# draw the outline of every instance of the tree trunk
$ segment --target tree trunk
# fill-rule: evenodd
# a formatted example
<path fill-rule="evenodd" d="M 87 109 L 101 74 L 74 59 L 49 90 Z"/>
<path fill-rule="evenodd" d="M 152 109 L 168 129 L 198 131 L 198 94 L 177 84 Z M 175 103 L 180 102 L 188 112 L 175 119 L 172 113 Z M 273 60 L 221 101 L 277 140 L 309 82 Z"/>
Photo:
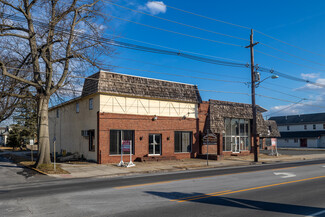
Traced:
<path fill-rule="evenodd" d="M 38 140 L 39 148 L 39 155 L 38 159 L 36 163 L 36 168 L 37 168 L 42 164 L 49 164 L 51 163 L 50 154 L 50 146 L 49 133 L 49 129 L 48 122 L 49 124 L 48 115 L 48 109 L 49 97 L 47 96 L 41 96 L 39 99 L 39 105 L 40 105 L 39 109 L 40 109 L 39 113 L 40 117 L 39 124 L 39 137 L 38 135 L 39 141 Z"/>

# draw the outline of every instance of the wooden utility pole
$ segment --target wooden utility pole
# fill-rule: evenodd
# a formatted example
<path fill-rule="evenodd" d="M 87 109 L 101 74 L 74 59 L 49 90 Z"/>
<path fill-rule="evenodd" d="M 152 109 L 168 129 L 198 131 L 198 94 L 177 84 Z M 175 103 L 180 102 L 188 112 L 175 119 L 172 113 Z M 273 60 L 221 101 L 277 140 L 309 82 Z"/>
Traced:
<path fill-rule="evenodd" d="M 258 44 L 259 42 L 254 43 L 253 38 L 253 29 L 251 29 L 250 41 L 250 45 L 248 46 L 246 46 L 246 48 L 250 48 L 251 64 L 251 89 L 252 105 L 253 123 L 252 130 L 253 136 L 254 154 L 254 162 L 258 162 L 258 155 L 257 138 L 257 134 L 256 113 L 255 94 L 255 85 L 256 79 L 254 67 L 254 46 Z"/>

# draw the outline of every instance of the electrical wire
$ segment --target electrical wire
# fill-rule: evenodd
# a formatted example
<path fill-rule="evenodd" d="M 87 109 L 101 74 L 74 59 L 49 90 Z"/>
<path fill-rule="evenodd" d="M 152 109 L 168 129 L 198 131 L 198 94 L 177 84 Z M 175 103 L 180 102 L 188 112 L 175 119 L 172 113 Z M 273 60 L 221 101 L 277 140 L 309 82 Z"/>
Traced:
<path fill-rule="evenodd" d="M 253 29 L 253 28 L 245 26 L 232 23 L 217 19 L 213 18 L 203 15 L 188 11 L 187 11 L 183 9 L 177 8 L 158 1 L 149 1 L 158 4 L 163 5 L 169 8 L 189 14 L 203 18 L 211 20 L 217 22 L 233 26 L 238 27 L 244 29 Z M 311 51 L 307 49 L 303 48 L 300 47 L 284 41 L 277 38 L 264 33 L 261 31 L 254 29 L 254 31 L 269 38 L 270 38 L 279 42 L 295 48 L 303 51 L 306 52 L 325 58 L 325 55 L 317 53 L 318 52 Z"/>
<path fill-rule="evenodd" d="M 146 15 L 152 17 L 169 22 L 184 26 L 199 30 L 211 33 L 218 35 L 224 36 L 246 41 L 249 41 L 249 39 L 247 39 L 239 37 L 226 34 L 217 32 L 199 27 L 182 23 L 180 22 L 168 19 L 157 16 L 137 10 L 127 7 L 115 3 L 108 1 L 104 0 L 100 0 L 103 2 L 128 10 L 138 13 Z"/>

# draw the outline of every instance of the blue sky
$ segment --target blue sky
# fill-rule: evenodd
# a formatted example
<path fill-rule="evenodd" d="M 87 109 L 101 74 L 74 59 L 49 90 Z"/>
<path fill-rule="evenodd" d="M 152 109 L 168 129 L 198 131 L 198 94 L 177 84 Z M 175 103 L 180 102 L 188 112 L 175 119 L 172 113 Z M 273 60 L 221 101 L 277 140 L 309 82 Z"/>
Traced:
<path fill-rule="evenodd" d="M 206 19 L 178 11 L 164 5 L 171 6 L 220 20 L 252 28 L 294 45 L 318 54 L 314 54 L 286 45 L 256 32 L 254 36 L 254 40 L 291 54 L 291 55 L 271 49 L 264 45 L 260 44 L 255 47 L 255 63 L 287 74 L 317 82 L 325 85 L 325 44 L 324 40 L 325 30 L 325 1 L 321 0 L 306 1 L 294 0 L 280 1 L 276 0 L 268 1 L 247 0 L 217 1 L 196 1 L 192 0 L 184 1 L 176 1 L 166 0 L 159 3 L 137 0 L 117 0 L 113 3 L 150 14 L 212 31 L 242 38 L 249 39 L 250 30 Z M 180 57 L 149 53 L 118 48 L 113 56 L 107 58 L 107 63 L 112 65 L 137 69 L 137 70 L 113 67 L 112 71 L 135 75 L 174 81 L 198 85 L 203 100 L 213 99 L 247 103 L 251 102 L 250 95 L 211 92 L 215 91 L 236 92 L 250 94 L 250 89 L 246 84 L 206 80 L 201 78 L 221 80 L 250 82 L 250 69 L 228 67 L 199 62 Z M 189 51 L 214 56 L 231 59 L 237 62 L 250 63 L 249 49 L 221 44 L 205 40 L 198 39 L 150 28 L 114 18 L 110 22 L 104 24 L 107 28 L 106 33 L 121 36 L 116 40 L 142 45 L 146 45 L 122 37 L 173 48 L 181 51 Z M 265 97 L 257 96 L 256 103 L 269 110 L 265 115 L 284 115 L 321 112 L 325 112 L 325 99 L 324 88 L 290 80 L 281 77 L 275 80 L 269 79 L 261 84 L 256 90 L 258 94 L 284 100 L 282 101 Z M 223 36 L 175 24 L 109 4 L 105 4 L 104 12 L 117 17 L 148 25 L 202 38 L 245 46 L 250 43 L 247 41 Z M 302 101 L 303 104 L 292 104 L 302 98 L 311 99 Z M 147 72 L 151 71 L 181 75 L 178 76 Z M 265 72 L 260 74 L 262 79 L 271 75 Z M 271 57 L 258 52 L 266 53 L 278 58 Z M 181 77 L 182 75 L 195 77 L 197 78 Z"/>

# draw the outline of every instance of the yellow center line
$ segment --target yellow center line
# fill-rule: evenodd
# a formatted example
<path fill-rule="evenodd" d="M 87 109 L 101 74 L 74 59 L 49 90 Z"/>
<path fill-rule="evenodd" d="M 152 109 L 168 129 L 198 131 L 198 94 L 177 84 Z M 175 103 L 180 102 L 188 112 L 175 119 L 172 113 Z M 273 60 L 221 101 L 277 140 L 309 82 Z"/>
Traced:
<path fill-rule="evenodd" d="M 186 197 L 177 199 L 169 200 L 172 201 L 177 201 L 187 199 L 192 199 L 199 198 L 203 196 L 209 195 L 213 195 L 218 193 L 222 193 L 232 191 L 230 190 L 224 190 L 226 191 L 215 192 L 206 194 L 202 194 L 194 196 Z"/>
<path fill-rule="evenodd" d="M 265 188 L 282 185 L 293 183 L 294 183 L 311 180 L 323 178 L 325 178 L 325 176 L 318 176 L 316 177 L 306 178 L 304 179 L 296 180 L 285 182 L 273 184 L 261 186 L 250 188 L 233 191 L 230 191 L 222 193 L 214 193 L 202 195 L 201 197 L 187 199 L 171 200 L 170 201 L 184 202 L 189 201 L 197 200 L 207 198 L 218 196 L 225 195 L 242 192 L 248 191 Z"/>
<path fill-rule="evenodd" d="M 323 164 L 325 163 L 318 163 L 320 164 L 303 165 L 299 165 L 295 167 L 290 167 L 274 169 L 267 169 L 256 171 L 250 171 L 233 173 L 216 175 L 205 176 L 192 178 L 179 179 L 175 180 L 164 181 L 156 182 L 141 184 L 130 185 L 114 187 L 114 189 L 122 189 L 129 188 L 146 186 L 153 185 L 164 184 L 174 182 L 183 181 L 200 179 L 216 177 L 221 176 L 233 175 L 238 174 L 242 174 L 256 172 L 260 172 L 273 170 L 277 170 L 289 168 L 293 168 L 307 166 L 311 166 Z"/>

